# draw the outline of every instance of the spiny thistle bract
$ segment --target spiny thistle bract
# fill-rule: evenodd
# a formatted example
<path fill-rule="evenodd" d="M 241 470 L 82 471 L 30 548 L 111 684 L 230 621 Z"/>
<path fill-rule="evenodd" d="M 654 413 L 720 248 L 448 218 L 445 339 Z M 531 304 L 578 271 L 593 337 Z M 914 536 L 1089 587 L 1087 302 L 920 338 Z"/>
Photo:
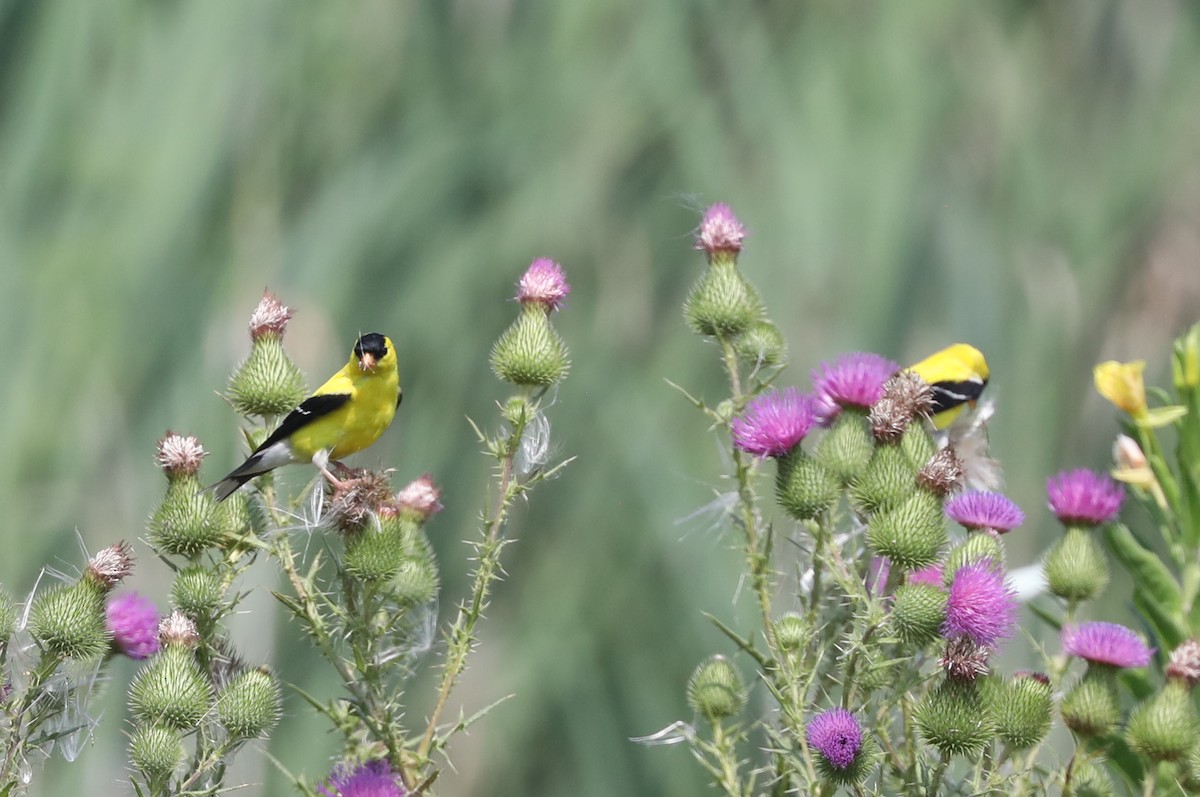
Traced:
<path fill-rule="evenodd" d="M 158 724 L 181 731 L 186 731 L 196 727 L 210 708 L 212 697 L 211 685 L 198 666 L 193 651 L 182 645 L 170 645 L 140 670 L 130 687 L 130 702 L 133 713 L 141 724 Z"/>
<path fill-rule="evenodd" d="M 876 513 L 869 521 L 867 529 L 867 542 L 879 555 L 888 557 L 894 566 L 907 571 L 922 568 L 935 562 L 948 539 L 945 520 L 940 501 L 935 495 L 914 488 L 909 496 L 893 509 Z"/>
<path fill-rule="evenodd" d="M 569 353 L 565 342 L 551 324 L 546 312 L 534 305 L 523 306 L 519 316 L 494 344 L 491 355 L 492 370 L 500 378 L 516 385 L 535 387 L 548 387 L 564 379 L 570 368 Z"/>
<path fill-rule="evenodd" d="M 161 553 L 190 558 L 210 548 L 217 547 L 230 531 L 228 526 L 229 514 L 214 501 L 210 493 L 201 492 L 201 486 L 194 476 L 171 479 L 164 499 L 152 515 L 147 525 L 150 541 Z"/>
<path fill-rule="evenodd" d="M 79 660 L 95 659 L 108 649 L 110 637 L 106 624 L 103 592 L 87 581 L 81 581 L 74 584 L 56 587 L 38 596 L 34 601 L 30 621 L 30 628 L 34 638 L 41 647 L 54 655 Z"/>
<path fill-rule="evenodd" d="M 304 377 L 284 348 L 281 337 L 266 335 L 253 341 L 250 353 L 230 378 L 227 389 L 226 397 L 241 416 L 273 417 L 285 414 L 299 405 L 307 394 Z"/>
<path fill-rule="evenodd" d="M 961 684 L 947 680 L 930 692 L 916 708 L 915 720 L 923 738 L 936 749 L 950 755 L 969 756 L 977 754 L 995 735 L 995 721 L 978 688 L 973 684 Z"/>
<path fill-rule="evenodd" d="M 850 485 L 850 498 L 855 507 L 864 513 L 871 514 L 897 505 L 915 490 L 916 484 L 915 479 L 918 467 L 900 445 L 884 444 L 876 447 L 869 463 Z"/>
<path fill-rule="evenodd" d="M 988 696 L 990 707 L 996 719 L 996 733 L 1009 750 L 1015 751 L 1029 749 L 1043 740 L 1051 728 L 1053 716 L 1053 705 L 1052 692 L 1048 679 L 1032 674 L 1018 674 L 1007 680 L 996 679 Z"/>
<path fill-rule="evenodd" d="M 789 515 L 798 520 L 815 518 L 831 506 L 840 494 L 841 484 L 836 475 L 818 461 L 798 447 L 789 453 L 779 457 L 776 481 L 776 493 L 777 501 Z"/>
<path fill-rule="evenodd" d="M 1175 761 L 1185 757 L 1200 737 L 1200 723 L 1185 684 L 1177 680 L 1169 680 L 1162 692 L 1138 706 L 1129 717 L 1125 733 L 1125 739 L 1134 751 L 1154 762 Z"/>
<path fill-rule="evenodd" d="M 694 711 L 714 722 L 736 715 L 744 708 L 748 697 L 740 672 L 723 656 L 716 655 L 701 663 L 692 674 L 687 687 L 688 702 Z"/>
<path fill-rule="evenodd" d="M 911 583 L 900 586 L 896 591 L 890 617 L 891 627 L 898 637 L 907 645 L 913 648 L 922 648 L 938 637 L 946 616 L 947 594 L 942 589 L 922 583 Z"/>
<path fill-rule="evenodd" d="M 280 709 L 280 691 L 278 682 L 274 675 L 264 669 L 248 669 L 238 674 L 222 689 L 217 698 L 216 709 L 219 722 L 234 739 L 247 739 L 261 737 L 278 721 Z"/>
<path fill-rule="evenodd" d="M 735 352 L 740 360 L 753 366 L 775 366 L 786 362 L 787 350 L 783 335 L 774 324 L 767 320 L 760 320 L 750 324 L 746 329 L 735 337 L 733 343 Z"/>
<path fill-rule="evenodd" d="M 1070 526 L 1045 558 L 1043 567 L 1050 593 L 1067 600 L 1080 601 L 1090 600 L 1099 594 L 1107 586 L 1109 579 L 1109 570 L 1107 562 L 1091 531 Z"/>
<path fill-rule="evenodd" d="M 135 728 L 131 736 L 129 751 L 131 760 L 136 768 L 153 784 L 163 784 L 183 761 L 185 756 L 185 749 L 179 733 L 176 729 L 157 724 L 144 724 Z"/>
<path fill-rule="evenodd" d="M 856 409 L 843 409 L 833 422 L 829 430 L 817 446 L 814 456 L 820 462 L 845 485 L 853 483 L 868 465 L 874 452 L 874 447 L 864 412 Z"/>
<path fill-rule="evenodd" d="M 198 565 L 185 568 L 177 573 L 171 588 L 171 603 L 186 615 L 199 621 L 210 621 L 216 617 L 223 605 L 225 594 L 225 587 L 219 575 L 211 569 Z"/>
<path fill-rule="evenodd" d="M 756 290 L 740 275 L 733 260 L 719 260 L 712 263 L 693 286 L 685 302 L 684 311 L 688 322 L 697 333 L 707 336 L 731 338 L 741 334 L 764 319 L 764 308 Z"/>

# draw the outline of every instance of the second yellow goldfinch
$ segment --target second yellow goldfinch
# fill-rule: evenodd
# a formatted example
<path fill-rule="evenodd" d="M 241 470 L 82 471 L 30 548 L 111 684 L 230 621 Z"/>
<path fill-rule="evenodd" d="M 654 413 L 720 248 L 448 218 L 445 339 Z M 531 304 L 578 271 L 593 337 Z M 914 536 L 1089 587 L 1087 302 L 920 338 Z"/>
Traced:
<path fill-rule="evenodd" d="M 286 416 L 282 422 L 244 462 L 211 488 L 217 500 L 222 501 L 251 479 L 285 464 L 312 461 L 331 482 L 337 482 L 328 469 L 328 463 L 365 449 L 376 441 L 390 425 L 402 397 L 395 347 L 390 339 L 378 333 L 363 334 L 357 341 L 347 364 Z"/>
<path fill-rule="evenodd" d="M 983 354 L 977 349 L 965 343 L 955 343 L 910 366 L 907 370 L 914 372 L 933 388 L 935 402 L 931 420 L 938 430 L 949 427 L 968 405 L 973 407 L 988 383 L 989 369 Z"/>

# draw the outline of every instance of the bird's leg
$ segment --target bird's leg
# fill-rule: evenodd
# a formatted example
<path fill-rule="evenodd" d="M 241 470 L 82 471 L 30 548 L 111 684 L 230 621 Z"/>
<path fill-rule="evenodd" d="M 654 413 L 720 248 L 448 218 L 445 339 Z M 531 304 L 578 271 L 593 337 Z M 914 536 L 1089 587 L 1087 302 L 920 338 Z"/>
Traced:
<path fill-rule="evenodd" d="M 314 455 L 312 461 L 314 465 L 334 488 L 336 490 L 346 490 L 347 484 L 333 475 L 329 468 L 329 452 L 326 450 L 321 450 Z"/>

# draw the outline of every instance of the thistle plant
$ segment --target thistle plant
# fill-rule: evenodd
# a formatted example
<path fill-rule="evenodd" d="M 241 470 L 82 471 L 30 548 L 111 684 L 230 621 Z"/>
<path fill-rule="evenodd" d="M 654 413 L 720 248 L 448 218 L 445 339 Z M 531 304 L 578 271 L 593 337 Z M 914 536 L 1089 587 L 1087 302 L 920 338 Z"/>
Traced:
<path fill-rule="evenodd" d="M 1022 612 L 1007 571 L 1006 537 L 1026 524 L 1026 513 L 999 490 L 998 464 L 987 455 L 986 406 L 939 433 L 927 421 L 935 409 L 933 386 L 879 354 L 855 353 L 829 360 L 813 370 L 810 390 L 780 384 L 786 366 L 783 341 L 756 355 L 745 337 L 775 327 L 758 292 L 740 270 L 746 230 L 725 204 L 704 213 L 695 242 L 709 261 L 683 307 L 691 330 L 715 344 L 729 393 L 714 402 L 681 391 L 725 444 L 729 459 L 726 525 L 739 546 L 758 623 L 752 631 L 735 628 L 709 616 L 730 647 L 698 668 L 686 690 L 693 715 L 646 740 L 687 743 L 720 792 L 731 797 L 792 794 L 1061 794 L 1174 793 L 1200 786 L 1200 733 L 1194 701 L 1200 549 L 1200 324 L 1175 344 L 1175 397 L 1155 392 L 1164 406 L 1148 407 L 1139 364 L 1097 366 L 1096 384 L 1128 416 L 1113 475 L 1085 469 L 1068 470 L 1048 480 L 1049 507 L 1063 529 L 1042 562 L 1048 594 Z M 1106 547 L 1135 578 L 1134 602 L 1144 634 L 1088 614 L 1089 603 L 1109 585 L 1110 565 Z M 1062 633 L 1062 651 L 1041 655 L 1038 669 L 1004 673 L 995 666 L 996 654 L 1014 641 L 1038 639 L 1037 629 L 1018 626 L 1026 615 Z M 1158 539 L 1137 534 L 1116 520 L 1126 496 L 1126 484 L 1157 525 Z M 1179 448 L 1172 468 L 1155 433 L 1175 426 Z M 1069 729 L 1074 745 L 1065 750 L 1044 744 L 1055 724 Z"/>
<path fill-rule="evenodd" d="M 0 795 L 18 794 L 32 780 L 34 764 L 57 747 L 71 757 L 96 723 L 85 710 L 111 656 L 124 655 L 142 662 L 128 689 L 130 783 L 139 796 L 214 795 L 238 786 L 227 782 L 228 764 L 241 750 L 267 737 L 280 717 L 285 692 L 306 703 L 341 742 L 339 758 L 317 772 L 287 773 L 300 794 L 334 797 L 431 794 L 452 739 L 492 708 L 483 705 L 472 717 L 445 719 L 448 702 L 478 640 L 477 628 L 499 577 L 511 506 L 567 463 L 550 461 L 547 405 L 569 369 L 568 349 L 551 320 L 570 290 L 560 265 L 544 258 L 532 264 L 518 283 L 519 316 L 492 348 L 491 369 L 511 387 L 493 433 L 471 424 L 496 471 L 484 498 L 481 529 L 474 541 L 472 587 L 436 643 L 441 587 L 438 562 L 426 530 L 442 508 L 441 491 L 428 473 L 395 490 L 391 470 L 372 471 L 333 463 L 340 478 L 316 479 L 295 493 L 267 474 L 221 501 L 199 476 L 207 452 L 195 436 L 169 432 L 158 442 L 154 459 L 166 480 L 163 497 L 146 521 L 146 543 L 173 573 L 169 610 L 163 617 L 149 599 L 132 592 L 109 594 L 131 572 L 131 547 L 121 542 L 93 556 L 81 576 L 33 593 L 22 607 L 0 590 L 0 749 Z M 283 585 L 275 595 L 341 685 L 333 695 L 319 696 L 282 683 L 268 662 L 248 662 L 225 625 L 245 598 L 244 572 L 260 559 L 278 567 Z M 241 435 L 252 450 L 306 394 L 303 378 L 283 344 L 292 310 L 266 292 L 250 320 L 251 352 L 230 377 L 225 398 L 242 418 Z M 427 651 L 441 646 L 440 681 L 429 715 L 416 724 L 406 713 L 407 685 Z"/>

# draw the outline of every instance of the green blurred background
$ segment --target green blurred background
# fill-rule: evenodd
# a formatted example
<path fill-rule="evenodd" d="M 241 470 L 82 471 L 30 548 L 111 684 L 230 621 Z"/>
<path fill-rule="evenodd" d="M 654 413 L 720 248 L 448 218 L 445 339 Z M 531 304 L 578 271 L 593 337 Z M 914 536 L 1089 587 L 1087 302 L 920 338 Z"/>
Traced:
<path fill-rule="evenodd" d="M 430 528 L 444 572 L 443 621 L 461 595 L 488 467 L 464 419 L 490 420 L 504 391 L 487 370 L 488 347 L 514 314 L 513 283 L 534 256 L 563 262 L 575 290 L 558 320 L 576 363 L 551 412 L 558 452 L 580 459 L 519 512 L 482 645 L 458 695 L 469 712 L 509 692 L 516 696 L 457 741 L 441 795 L 696 795 L 704 786 L 685 749 L 648 749 L 628 742 L 686 716 L 682 683 L 701 656 L 729 648 L 699 613 L 702 608 L 737 622 L 740 558 L 710 512 L 689 518 L 721 488 L 719 445 L 663 377 L 716 400 L 722 384 L 713 348 L 687 332 L 678 307 L 704 262 L 689 238 L 705 203 L 727 200 L 751 231 L 741 263 L 791 342 L 793 366 L 783 381 L 807 386 L 809 368 L 845 350 L 868 349 L 908 362 L 955 339 L 983 347 L 993 366 L 993 450 L 1006 463 L 1009 490 L 1031 519 L 1009 542 L 1013 565 L 1034 562 L 1055 529 L 1043 510 L 1043 479 L 1060 466 L 1103 466 L 1116 425 L 1089 383 L 1097 359 L 1147 357 L 1150 378 L 1165 376 L 1168 340 L 1200 316 L 1200 11 L 1184 0 L 950 3 L 470 0 L 451 2 L 0 2 L 0 440 L 0 502 L 5 508 L 0 581 L 23 593 L 42 564 L 75 568 L 81 552 L 139 535 L 164 483 L 150 460 L 165 428 L 197 433 L 212 453 L 205 474 L 214 479 L 239 460 L 233 414 L 214 393 L 249 347 L 244 325 L 265 285 L 298 311 L 287 343 L 314 383 L 339 364 L 358 331 L 384 330 L 400 344 L 407 400 L 391 432 L 356 462 L 395 466 L 399 484 L 428 470 L 443 485 L 446 508 Z M 74 765 L 51 761 L 33 794 L 125 793 L 121 698 L 131 666 L 115 668 L 101 734 Z M 332 688 L 266 594 L 273 574 L 255 571 L 261 587 L 233 631 L 246 652 L 321 695 Z M 269 752 L 316 778 L 336 753 L 335 740 L 292 699 Z M 290 793 L 256 750 L 239 761 L 247 795 Z M 168 572 L 142 544 L 135 585 L 165 605 Z M 431 653 L 409 703 L 415 725 L 429 705 Z M 1111 619 L 1122 619 L 1128 594 L 1114 583 Z"/>

